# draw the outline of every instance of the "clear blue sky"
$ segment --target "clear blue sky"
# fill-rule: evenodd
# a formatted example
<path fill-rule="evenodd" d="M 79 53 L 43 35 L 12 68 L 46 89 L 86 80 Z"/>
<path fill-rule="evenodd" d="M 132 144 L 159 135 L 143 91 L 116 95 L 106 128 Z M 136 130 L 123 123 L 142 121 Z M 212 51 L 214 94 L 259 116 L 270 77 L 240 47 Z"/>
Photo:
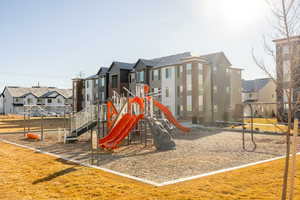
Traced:
<path fill-rule="evenodd" d="M 253 63 L 251 56 L 251 47 L 256 48 L 259 55 L 263 55 L 260 49 L 262 34 L 271 32 L 266 23 L 265 11 L 259 2 L 264 0 L 238 0 L 244 3 L 233 6 L 237 0 L 129 0 L 114 0 L 110 1 L 92 0 L 51 0 L 47 1 L 33 0 L 0 0 L 0 89 L 7 85 L 29 86 L 38 84 L 66 88 L 71 86 L 71 78 L 83 71 L 86 76 L 96 73 L 100 66 L 109 66 L 113 60 L 128 62 L 134 62 L 139 58 L 151 58 L 169 55 L 186 51 L 190 51 L 201 54 L 223 51 L 234 65 L 246 69 L 243 73 L 244 78 L 255 78 L 264 76 Z"/>

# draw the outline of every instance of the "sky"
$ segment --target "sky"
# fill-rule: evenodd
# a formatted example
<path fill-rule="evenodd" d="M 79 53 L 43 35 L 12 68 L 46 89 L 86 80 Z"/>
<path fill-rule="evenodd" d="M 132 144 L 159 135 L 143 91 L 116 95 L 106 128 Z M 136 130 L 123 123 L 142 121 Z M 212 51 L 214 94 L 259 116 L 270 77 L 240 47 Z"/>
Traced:
<path fill-rule="evenodd" d="M 199 54 L 205 54 L 223 51 L 233 65 L 245 69 L 242 73 L 244 79 L 260 78 L 265 76 L 254 63 L 251 54 L 252 47 L 258 56 L 264 58 L 265 54 L 262 48 L 262 35 L 271 35 L 272 31 L 269 21 L 269 9 L 263 0 L 133 0 L 53 0 L 49 1 L 29 0 L 24 1 L 18 0 L 0 0 L 0 87 L 1 91 L 5 86 L 31 86 L 35 85 L 71 88 L 71 79 L 82 73 L 86 76 L 95 74 L 101 66 L 108 67 L 114 61 L 118 61 L 134 63 L 140 58 L 154 58 L 189 51 Z"/>

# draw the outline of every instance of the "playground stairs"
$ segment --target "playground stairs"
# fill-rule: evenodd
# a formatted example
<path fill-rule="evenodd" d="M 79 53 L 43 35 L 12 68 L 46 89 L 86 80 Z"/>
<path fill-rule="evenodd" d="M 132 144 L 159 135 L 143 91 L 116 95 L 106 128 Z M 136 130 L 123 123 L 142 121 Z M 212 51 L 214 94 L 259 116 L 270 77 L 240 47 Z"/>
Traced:
<path fill-rule="evenodd" d="M 66 142 L 69 142 L 78 140 L 78 137 L 83 134 L 91 130 L 97 126 L 97 107 L 94 105 L 89 105 L 79 112 L 75 113 L 71 116 L 71 126 L 69 134 L 66 138 Z"/>

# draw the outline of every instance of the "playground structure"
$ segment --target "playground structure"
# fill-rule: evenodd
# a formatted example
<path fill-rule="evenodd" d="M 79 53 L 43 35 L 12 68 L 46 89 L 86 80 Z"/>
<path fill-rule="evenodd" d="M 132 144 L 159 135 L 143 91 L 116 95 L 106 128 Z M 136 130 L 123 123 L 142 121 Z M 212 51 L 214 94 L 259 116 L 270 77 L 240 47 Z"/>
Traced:
<path fill-rule="evenodd" d="M 48 126 L 47 121 L 50 119 L 54 119 L 58 117 L 60 117 L 63 121 L 63 125 L 62 129 L 65 135 L 68 128 L 69 130 L 68 123 L 68 119 L 67 114 L 68 116 L 71 112 L 71 106 L 65 105 L 67 106 L 55 106 L 35 105 L 25 105 L 23 111 L 23 134 L 25 138 L 44 141 L 45 137 L 45 131 L 53 131 L 53 130 L 51 130 L 46 126 Z M 31 125 L 32 124 L 32 120 L 38 120 L 40 121 L 40 125 L 38 129 L 37 128 L 33 129 Z M 56 127 L 54 130 L 55 131 L 57 131 Z"/>
<path fill-rule="evenodd" d="M 90 131 L 91 135 L 91 145 L 92 149 L 105 149 L 112 150 L 118 148 L 123 141 L 127 138 L 129 144 L 131 141 L 131 135 L 136 135 L 140 136 L 140 142 L 144 141 L 146 145 L 149 138 L 148 131 L 150 131 L 154 145 L 157 150 L 168 150 L 176 148 L 172 135 L 174 132 L 175 127 L 179 129 L 183 132 L 189 132 L 190 129 L 179 124 L 168 108 L 153 98 L 161 93 L 149 93 L 149 86 L 145 85 L 137 85 L 136 90 L 137 94 L 134 94 L 125 88 L 122 88 L 130 94 L 130 97 L 121 96 L 115 92 L 110 100 L 108 100 L 106 104 L 88 106 L 81 111 L 74 114 L 71 118 L 71 128 L 69 134 L 66 138 L 66 142 L 70 142 L 76 140 L 83 134 Z M 157 107 L 163 114 L 166 119 L 159 119 L 154 113 L 154 107 Z M 96 138 L 92 135 L 96 133 Z"/>

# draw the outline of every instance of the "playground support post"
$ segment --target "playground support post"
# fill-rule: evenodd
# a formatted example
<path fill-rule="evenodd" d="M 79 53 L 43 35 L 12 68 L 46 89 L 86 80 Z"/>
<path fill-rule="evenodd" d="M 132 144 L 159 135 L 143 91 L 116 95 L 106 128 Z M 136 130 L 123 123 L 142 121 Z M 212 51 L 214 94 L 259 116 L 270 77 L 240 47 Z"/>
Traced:
<path fill-rule="evenodd" d="M 25 114 L 26 110 L 25 112 L 25 107 L 23 107 L 24 109 L 24 117 L 23 124 L 24 122 L 23 127 L 24 128 L 23 132 L 24 138 L 26 134 L 26 112 Z"/>
<path fill-rule="evenodd" d="M 44 117 L 42 114 L 41 119 L 41 141 L 44 141 L 44 128 L 43 123 Z"/>
<path fill-rule="evenodd" d="M 291 177 L 290 184 L 290 191 L 289 200 L 293 200 L 294 196 L 294 191 L 295 179 L 296 161 L 297 144 L 298 126 L 299 120 L 297 119 L 294 120 L 294 125 L 292 141 L 292 156 L 291 160 L 292 162 L 290 176 Z"/>

